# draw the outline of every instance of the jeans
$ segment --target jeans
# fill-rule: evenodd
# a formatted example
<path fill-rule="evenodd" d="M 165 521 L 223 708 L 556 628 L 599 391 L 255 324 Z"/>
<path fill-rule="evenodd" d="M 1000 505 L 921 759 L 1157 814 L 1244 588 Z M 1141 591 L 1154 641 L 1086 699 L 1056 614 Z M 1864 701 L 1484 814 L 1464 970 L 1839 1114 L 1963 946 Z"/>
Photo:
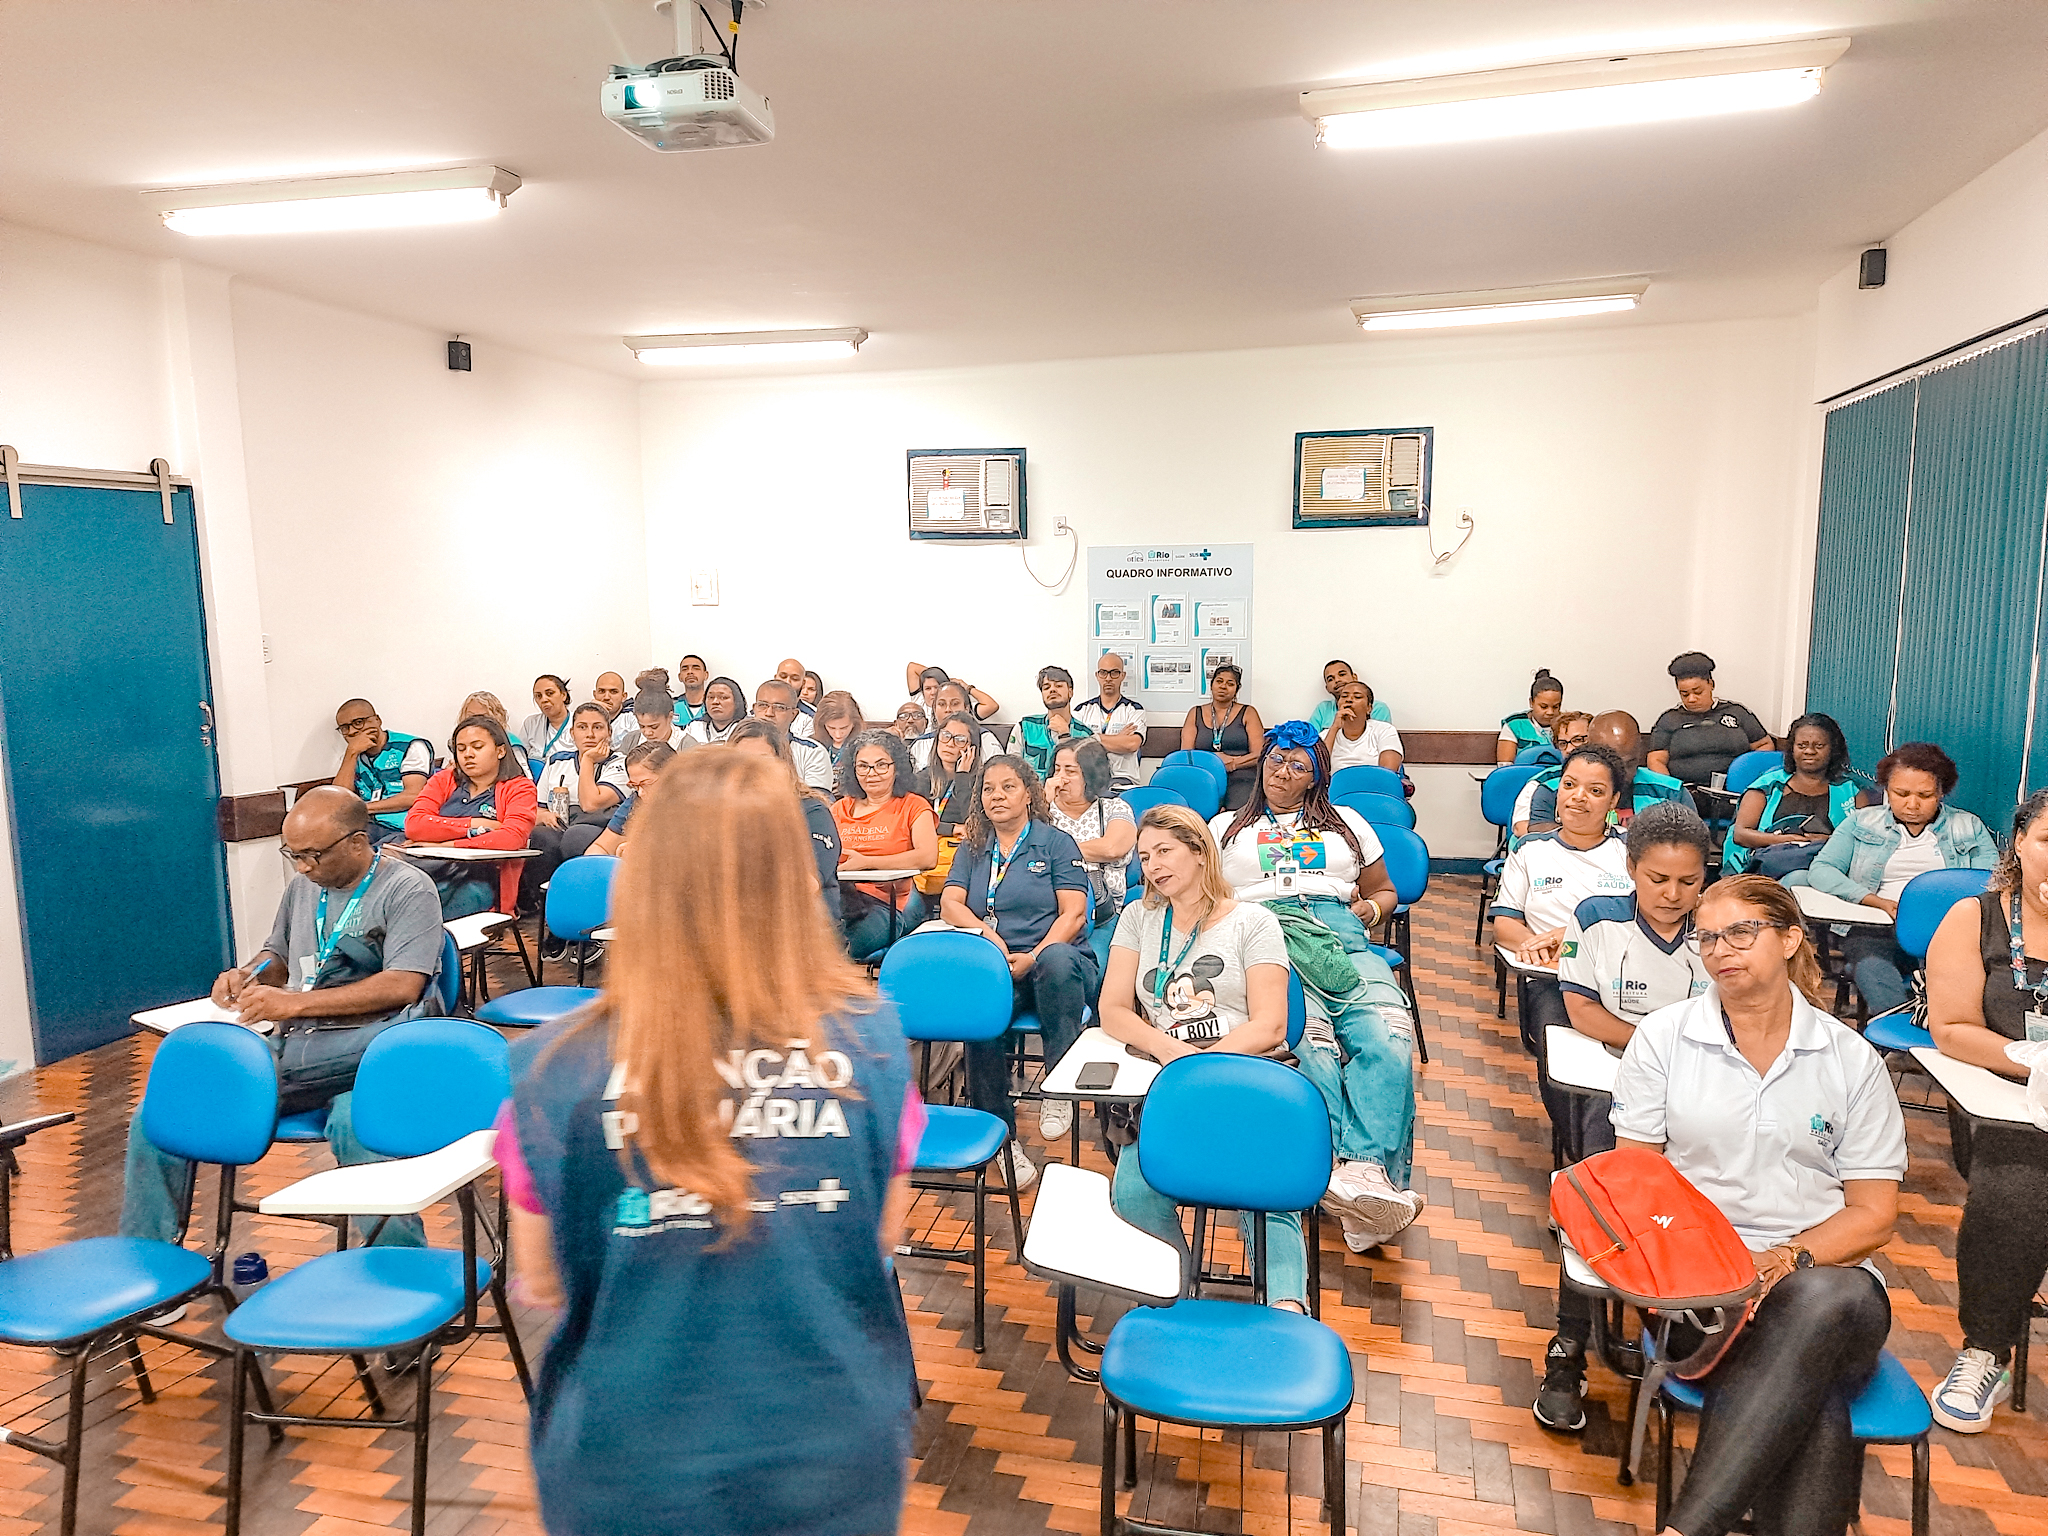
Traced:
<path fill-rule="evenodd" d="M 386 1160 L 357 1141 L 352 1127 L 352 1087 L 363 1052 L 383 1029 L 419 1013 L 417 1006 L 391 1018 L 350 1028 L 295 1030 L 281 1042 L 273 1036 L 270 1043 L 279 1060 L 280 1116 L 331 1104 L 325 1135 L 339 1166 Z M 123 1200 L 119 1228 L 120 1235 L 178 1243 L 192 1203 L 195 1163 L 157 1148 L 145 1137 L 139 1112 L 131 1120 L 126 1151 Z M 376 1240 L 380 1246 L 425 1247 L 424 1225 L 417 1214 L 388 1218 Z M 354 1225 L 358 1241 L 364 1240 L 369 1228 L 359 1219 Z"/>
<path fill-rule="evenodd" d="M 1117 1214 L 1135 1226 L 1173 1245 L 1182 1257 L 1183 1290 L 1189 1285 L 1198 1258 L 1190 1252 L 1176 1203 L 1154 1189 L 1144 1180 L 1135 1148 L 1128 1148 L 1116 1163 L 1112 1186 L 1112 1205 Z M 1264 1217 L 1267 1249 L 1266 1294 L 1268 1302 L 1292 1301 L 1307 1309 L 1306 1253 L 1299 1212 L 1267 1212 Z M 1248 1261 L 1254 1248 L 1254 1213 L 1237 1212 Z"/>
<path fill-rule="evenodd" d="M 865 960 L 884 951 L 890 944 L 890 909 L 888 903 L 862 894 L 854 899 L 855 913 L 842 919 L 842 928 L 851 958 L 857 961 Z M 907 904 L 896 915 L 895 930 L 898 937 L 908 934 L 926 919 L 927 909 L 925 897 L 913 888 L 909 892 Z"/>
<path fill-rule="evenodd" d="M 2005 1362 L 2030 1325 L 2030 1303 L 2048 1265 L 2048 1151 L 2041 1133 L 2032 1127 L 1978 1122 L 1966 1139 L 1968 1192 L 1957 1243 L 1958 1313 L 1966 1347 L 1985 1350 Z"/>
<path fill-rule="evenodd" d="M 1891 1325 L 1891 1308 L 1882 1284 L 1862 1268 L 1818 1266 L 1794 1272 L 1775 1286 L 1717 1368 L 1704 1380 L 1705 1408 L 1690 1469 L 1666 1524 L 1684 1536 L 1722 1536 L 1748 1510 L 1760 1536 L 1843 1536 L 1858 1506 L 1862 1451 L 1850 1434 L 1848 1402 L 1870 1379 Z"/>
<path fill-rule="evenodd" d="M 1842 940 L 1842 953 L 1849 972 L 1871 1016 L 1905 1005 L 1910 1000 L 1910 988 L 1907 978 L 1920 964 L 1900 948 L 1890 927 L 1878 929 L 1854 926 Z"/>
<path fill-rule="evenodd" d="M 1342 940 L 1361 976 L 1361 985 L 1333 1016 L 1314 990 L 1306 991 L 1310 1027 L 1294 1051 L 1301 1071 L 1320 1090 L 1329 1111 L 1337 1160 L 1380 1163 L 1396 1188 L 1407 1188 L 1411 1174 L 1415 1104 L 1412 1049 L 1413 1016 L 1390 999 L 1400 995 L 1384 962 L 1371 953 L 1364 927 L 1343 901 L 1314 898 L 1305 905 Z M 1318 1022 L 1326 1026 L 1335 1043 L 1319 1037 Z M 1366 1000 L 1376 992 L 1382 1001 Z"/>
<path fill-rule="evenodd" d="M 1571 1028 L 1569 1012 L 1558 981 L 1550 976 L 1530 976 L 1523 979 L 1523 995 L 1527 1003 L 1524 1027 L 1537 1060 L 1539 1093 L 1551 1123 L 1553 1168 L 1562 1168 L 1598 1150 L 1612 1149 L 1614 1142 L 1609 1115 L 1611 1100 L 1608 1095 L 1574 1092 L 1554 1085 L 1548 1074 L 1547 1033 L 1548 1027 Z M 1604 1136 L 1604 1144 L 1589 1147 L 1588 1140 Z"/>
<path fill-rule="evenodd" d="M 1083 1012 L 1101 984 L 1092 952 L 1083 946 L 1062 943 L 1047 945 L 1029 971 L 1015 981 L 1013 1017 L 1035 1011 L 1040 1024 L 1045 1062 L 1056 1063 L 1072 1046 L 1081 1032 Z M 1015 1112 L 1010 1093 L 1007 1036 L 990 1041 L 969 1043 L 964 1048 L 969 1104 L 1001 1118 L 1013 1137 L 1016 1131 Z"/>

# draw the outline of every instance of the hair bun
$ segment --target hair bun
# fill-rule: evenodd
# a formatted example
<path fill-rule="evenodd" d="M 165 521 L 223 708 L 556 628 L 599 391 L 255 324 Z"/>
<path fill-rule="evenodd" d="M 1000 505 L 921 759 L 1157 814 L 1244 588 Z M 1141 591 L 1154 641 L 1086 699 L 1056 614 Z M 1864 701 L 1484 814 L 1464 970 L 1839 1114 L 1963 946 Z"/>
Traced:
<path fill-rule="evenodd" d="M 1691 677 L 1703 678 L 1711 681 L 1714 677 L 1717 665 L 1712 657 L 1701 651 L 1691 651 L 1675 657 L 1667 667 L 1667 674 L 1675 680 Z"/>

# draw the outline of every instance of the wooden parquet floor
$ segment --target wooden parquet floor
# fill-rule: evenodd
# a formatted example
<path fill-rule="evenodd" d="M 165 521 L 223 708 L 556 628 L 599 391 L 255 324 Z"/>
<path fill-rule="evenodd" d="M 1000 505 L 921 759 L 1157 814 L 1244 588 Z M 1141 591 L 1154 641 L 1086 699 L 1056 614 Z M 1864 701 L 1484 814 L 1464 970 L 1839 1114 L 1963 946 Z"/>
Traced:
<path fill-rule="evenodd" d="M 1324 1223 L 1321 1315 L 1352 1347 L 1358 1395 L 1347 1426 L 1349 1525 L 1363 1536 L 1493 1536 L 1508 1531 L 1604 1536 L 1653 1528 L 1650 1480 L 1624 1490 L 1613 1476 L 1627 1387 L 1596 1367 L 1588 1430 L 1578 1438 L 1546 1434 L 1528 1413 L 1554 1317 L 1555 1251 L 1545 1223 L 1549 1135 L 1513 1019 L 1496 1020 L 1490 965 L 1470 941 L 1476 879 L 1441 876 L 1415 915 L 1414 963 L 1431 1062 L 1419 1070 L 1416 1179 L 1429 1207 L 1397 1244 L 1352 1256 Z M 1024 1536 L 1095 1528 L 1101 1417 L 1096 1389 L 1069 1380 L 1053 1354 L 1054 1295 L 1014 1261 L 1006 1205 L 991 1202 L 987 1352 L 973 1353 L 968 1269 L 913 1259 L 900 1264 L 923 1391 L 903 1530 L 923 1536 Z M 207 1536 L 221 1530 L 225 1385 L 219 1368 L 191 1350 L 149 1345 L 158 1401 L 145 1407 L 124 1372 L 105 1373 L 90 1410 L 79 1531 L 124 1536 Z M 135 1038 L 0 1086 L 0 1116 L 73 1109 L 80 1119 L 30 1142 L 14 1196 L 19 1250 L 113 1230 L 126 1129 L 154 1044 Z M 525 1411 L 501 1342 L 483 1339 L 437 1363 L 429 1492 L 432 1536 L 523 1536 L 540 1528 L 524 1451 Z M 1320 1440 L 1311 1436 L 1222 1437 L 1145 1424 L 1133 1509 L 1148 1517 L 1231 1534 L 1318 1530 Z M 376 1536 L 405 1528 L 411 1463 L 405 1435 L 347 1428 L 293 1431 L 281 1451 L 251 1449 L 245 1529 L 259 1536 Z M 1944 1120 L 1909 1113 L 1912 1158 L 1898 1236 L 1881 1257 L 1895 1313 L 1891 1346 L 1925 1388 L 1937 1383 L 1959 1346 L 1953 1253 L 1964 1185 L 1948 1162 Z M 1934 1430 L 1932 1530 L 1945 1536 L 2048 1536 L 2048 1437 L 2040 1418 L 2005 1411 L 1981 1437 Z M 0 1444 L 0 1536 L 55 1531 L 59 1472 L 53 1465 Z M 1906 1536 L 1910 1468 L 1906 1448 L 1874 1448 L 1865 1467 L 1862 1530 L 1874 1536 Z M 13 1348 L 0 1353 L 0 1421 L 32 1426 L 55 1378 L 51 1356 Z M 258 1217 L 238 1227 L 233 1250 L 258 1249 L 276 1274 L 328 1247 L 323 1227 Z M 346 1373 L 288 1359 L 274 1370 L 283 1395 L 349 1412 L 362 1396 Z M 243 1179 L 259 1195 L 329 1163 L 325 1147 L 279 1146 Z M 922 1198 L 912 1224 L 942 1242 L 967 1233 L 966 1204 Z M 1117 1308 L 1083 1292 L 1081 1318 L 1100 1338 Z M 536 1353 L 547 1321 L 530 1315 L 521 1330 Z M 212 1309 L 196 1309 L 184 1330 L 214 1328 Z M 1215 1257 L 1241 1261 L 1233 1227 Z M 1083 1163 L 1106 1170 L 1100 1150 L 1084 1143 Z M 210 1210 L 210 1181 L 202 1180 L 197 1209 Z M 510 962 L 493 975 L 516 986 Z"/>

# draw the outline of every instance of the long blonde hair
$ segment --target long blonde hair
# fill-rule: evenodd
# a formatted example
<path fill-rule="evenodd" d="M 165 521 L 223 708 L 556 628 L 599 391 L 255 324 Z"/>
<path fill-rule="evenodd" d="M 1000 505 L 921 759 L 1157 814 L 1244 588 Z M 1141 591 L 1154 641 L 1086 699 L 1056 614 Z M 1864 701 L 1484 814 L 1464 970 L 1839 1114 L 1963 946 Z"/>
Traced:
<path fill-rule="evenodd" d="M 728 1134 L 729 1097 L 720 1070 L 736 1051 L 784 1048 L 791 1039 L 810 1038 L 813 1056 L 828 1047 L 817 1031 L 828 1017 L 872 1000 L 875 989 L 847 958 L 819 894 L 812 842 L 786 764 L 735 751 L 690 751 L 666 766 L 633 815 L 632 856 L 621 864 L 614 888 L 612 922 L 617 932 L 603 995 L 577 1030 L 610 1027 L 612 1059 L 627 1066 L 619 1103 L 631 1141 L 659 1176 L 710 1201 L 727 1233 L 738 1236 L 751 1218 L 752 1166 Z"/>
<path fill-rule="evenodd" d="M 1204 918 L 1223 904 L 1234 899 L 1234 890 L 1221 870 L 1221 854 L 1206 822 L 1190 807 L 1162 804 L 1147 810 L 1139 821 L 1138 830 L 1141 835 L 1146 828 L 1156 828 L 1166 832 L 1197 856 L 1202 865 L 1198 888 Z M 1141 905 L 1155 909 L 1166 904 L 1166 898 L 1148 886 Z"/>
<path fill-rule="evenodd" d="M 1800 934 L 1799 946 L 1787 960 L 1789 979 L 1813 1006 L 1825 1013 L 1830 1011 L 1825 995 L 1822 972 L 1801 911 L 1792 893 L 1775 879 L 1759 874 L 1746 874 L 1723 878 L 1705 891 L 1700 900 L 1729 898 L 1760 910 L 1773 925 Z"/>

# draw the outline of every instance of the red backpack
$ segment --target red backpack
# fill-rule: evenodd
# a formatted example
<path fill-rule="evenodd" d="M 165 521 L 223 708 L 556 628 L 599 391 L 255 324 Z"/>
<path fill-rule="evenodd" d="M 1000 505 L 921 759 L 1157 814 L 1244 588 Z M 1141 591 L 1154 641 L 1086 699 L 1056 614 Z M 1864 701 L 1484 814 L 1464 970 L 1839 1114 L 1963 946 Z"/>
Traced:
<path fill-rule="evenodd" d="M 1633 1473 L 1650 1404 L 1665 1373 L 1688 1381 L 1706 1375 L 1720 1360 L 1752 1313 L 1760 1283 L 1752 1254 L 1723 1213 L 1661 1154 L 1640 1148 L 1618 1148 L 1569 1166 L 1552 1182 L 1551 1218 L 1580 1257 L 1624 1302 L 1652 1310 L 1660 1319 L 1658 1346 L 1640 1390 L 1629 1463 Z M 1706 1335 L 1700 1347 L 1682 1360 L 1671 1360 L 1667 1346 L 1671 1324 L 1684 1317 Z"/>

